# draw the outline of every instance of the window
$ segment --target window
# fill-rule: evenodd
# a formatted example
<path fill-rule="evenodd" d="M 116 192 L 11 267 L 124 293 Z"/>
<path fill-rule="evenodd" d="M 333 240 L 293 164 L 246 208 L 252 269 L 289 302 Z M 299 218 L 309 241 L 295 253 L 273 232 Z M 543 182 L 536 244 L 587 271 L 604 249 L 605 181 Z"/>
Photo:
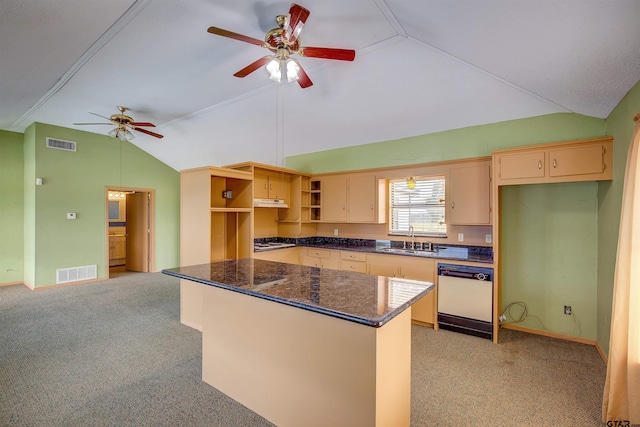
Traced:
<path fill-rule="evenodd" d="M 389 186 L 390 220 L 390 234 L 406 235 L 410 234 L 409 226 L 413 226 L 414 235 L 441 237 L 446 235 L 445 212 L 445 178 L 440 176 L 415 178 L 416 184 L 414 189 L 409 189 L 406 180 L 390 180 Z"/>

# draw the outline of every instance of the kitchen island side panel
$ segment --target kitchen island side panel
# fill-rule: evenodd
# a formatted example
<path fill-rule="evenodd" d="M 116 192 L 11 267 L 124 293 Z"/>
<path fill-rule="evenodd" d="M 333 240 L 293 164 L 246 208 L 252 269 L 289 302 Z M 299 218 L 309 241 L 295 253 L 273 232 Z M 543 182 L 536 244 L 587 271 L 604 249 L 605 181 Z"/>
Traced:
<path fill-rule="evenodd" d="M 204 290 L 203 341 L 203 380 L 247 407 L 279 426 L 408 426 L 410 418 L 410 337 L 410 310 L 405 310 L 380 328 L 375 328 L 207 285 Z"/>

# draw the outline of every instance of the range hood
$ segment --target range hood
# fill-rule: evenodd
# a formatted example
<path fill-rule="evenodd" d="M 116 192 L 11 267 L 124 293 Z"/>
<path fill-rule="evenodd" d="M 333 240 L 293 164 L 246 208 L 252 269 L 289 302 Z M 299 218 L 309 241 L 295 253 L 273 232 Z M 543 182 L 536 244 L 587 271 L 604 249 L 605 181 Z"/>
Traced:
<path fill-rule="evenodd" d="M 288 208 L 288 204 L 285 204 L 284 200 L 274 199 L 254 199 L 254 207 L 278 208 Z"/>

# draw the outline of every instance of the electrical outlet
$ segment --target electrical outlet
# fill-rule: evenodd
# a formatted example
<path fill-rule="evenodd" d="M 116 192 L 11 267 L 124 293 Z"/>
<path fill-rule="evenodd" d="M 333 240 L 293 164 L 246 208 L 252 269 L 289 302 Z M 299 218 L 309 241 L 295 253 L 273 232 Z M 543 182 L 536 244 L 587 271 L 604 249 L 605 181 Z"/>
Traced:
<path fill-rule="evenodd" d="M 564 314 L 567 315 L 572 315 L 572 307 L 568 305 L 565 305 L 564 308 Z"/>
<path fill-rule="evenodd" d="M 488 243 L 492 243 L 492 235 L 490 234 L 486 234 L 485 237 L 485 242 Z"/>
<path fill-rule="evenodd" d="M 338 236 L 339 234 L 339 232 L 337 228 L 335 228 L 334 231 L 334 236 Z"/>
<path fill-rule="evenodd" d="M 464 240 L 464 234 L 462 233 L 458 233 L 457 238 L 458 238 L 458 242 L 463 242 Z"/>

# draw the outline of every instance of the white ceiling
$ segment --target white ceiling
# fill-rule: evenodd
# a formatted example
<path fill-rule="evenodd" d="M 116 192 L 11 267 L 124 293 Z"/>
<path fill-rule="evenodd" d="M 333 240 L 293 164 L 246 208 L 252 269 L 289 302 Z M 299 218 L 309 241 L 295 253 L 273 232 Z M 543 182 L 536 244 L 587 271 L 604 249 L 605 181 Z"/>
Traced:
<path fill-rule="evenodd" d="M 222 165 L 251 160 L 280 166 L 287 156 L 566 111 L 604 119 L 640 78 L 640 0 L 296 0 L 311 11 L 301 36 L 302 45 L 356 49 L 355 62 L 299 58 L 314 85 L 304 90 L 294 83 L 276 85 L 260 69 L 242 80 L 232 74 L 269 52 L 263 48 L 206 33 L 210 25 L 260 39 L 275 25 L 275 15 L 287 13 L 290 2 L 249 0 L 1 0 L 0 5 L 0 129 L 21 132 L 34 121 L 105 134 L 110 126 L 73 126 L 74 122 L 99 122 L 89 111 L 107 116 L 117 112 L 116 105 L 126 105 L 136 121 L 152 121 L 166 138 L 160 140 L 138 133 L 133 143 L 177 170 L 207 165 Z"/>

